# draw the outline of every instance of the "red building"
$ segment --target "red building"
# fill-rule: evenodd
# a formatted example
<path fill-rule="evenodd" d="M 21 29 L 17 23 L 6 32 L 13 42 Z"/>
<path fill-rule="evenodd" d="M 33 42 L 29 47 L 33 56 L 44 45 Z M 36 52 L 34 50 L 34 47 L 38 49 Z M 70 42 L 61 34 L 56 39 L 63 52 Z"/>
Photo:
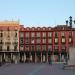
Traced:
<path fill-rule="evenodd" d="M 70 46 L 75 46 L 75 28 L 71 28 L 70 26 L 64 25 L 58 25 L 58 26 L 51 28 L 53 27 L 41 27 L 43 28 L 37 27 L 38 28 L 33 27 L 31 28 L 27 27 L 25 28 L 22 26 L 20 30 L 19 38 L 20 46 L 19 44 L 20 54 L 20 61 L 23 62 L 29 61 L 30 62 L 49 62 L 52 58 L 52 61 L 65 61 L 68 55 L 68 50 Z"/>

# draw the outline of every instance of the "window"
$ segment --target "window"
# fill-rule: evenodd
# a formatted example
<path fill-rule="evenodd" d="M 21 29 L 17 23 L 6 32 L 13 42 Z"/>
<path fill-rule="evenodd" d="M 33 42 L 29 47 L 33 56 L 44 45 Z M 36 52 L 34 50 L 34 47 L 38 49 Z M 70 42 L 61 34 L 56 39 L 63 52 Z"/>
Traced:
<path fill-rule="evenodd" d="M 24 48 L 21 44 L 20 49 L 21 52 L 22 50 L 23 52 Z"/>
<path fill-rule="evenodd" d="M 52 39 L 48 39 L 48 43 L 51 44 L 52 43 Z"/>
<path fill-rule="evenodd" d="M 66 42 L 64 37 L 63 39 L 62 37 L 62 43 L 65 43 Z"/>
<path fill-rule="evenodd" d="M 35 35 L 34 31 L 33 33 L 32 31 L 31 36 L 34 37 Z"/>
<path fill-rule="evenodd" d="M 31 51 L 34 51 L 34 45 L 31 46 Z"/>
<path fill-rule="evenodd" d="M 17 31 L 15 34 L 15 37 L 17 37 Z"/>
<path fill-rule="evenodd" d="M 36 36 L 39 37 L 40 37 L 40 32 L 37 32 Z"/>
<path fill-rule="evenodd" d="M 17 45 L 14 46 L 14 51 L 17 51 Z"/>
<path fill-rule="evenodd" d="M 27 30 L 30 30 L 29 26 L 28 28 L 27 26 Z"/>
<path fill-rule="evenodd" d="M 72 43 L 72 38 L 69 38 L 69 43 Z"/>
<path fill-rule="evenodd" d="M 37 43 L 40 43 L 42 41 L 39 39 L 37 39 Z"/>
<path fill-rule="evenodd" d="M 47 28 L 50 30 L 51 30 L 51 27 Z"/>
<path fill-rule="evenodd" d="M 3 33 L 0 33 L 0 37 L 3 37 Z"/>
<path fill-rule="evenodd" d="M 0 51 L 2 51 L 2 46 L 0 46 Z"/>
<path fill-rule="evenodd" d="M 46 43 L 46 39 L 42 39 L 42 42 L 45 43 Z"/>
<path fill-rule="evenodd" d="M 44 30 L 47 28 L 43 27 L 43 31 Z"/>
<path fill-rule="evenodd" d="M 40 30 L 42 28 L 39 27 L 36 29 Z"/>
<path fill-rule="evenodd" d="M 11 44 L 10 40 L 9 42 L 5 42 L 6 45 L 10 45 Z"/>
<path fill-rule="evenodd" d="M 72 32 L 69 32 L 69 37 L 72 37 Z"/>
<path fill-rule="evenodd" d="M 48 50 L 49 52 L 52 48 L 52 46 L 50 45 L 48 45 Z"/>
<path fill-rule="evenodd" d="M 31 44 L 34 44 L 34 38 L 31 39 Z"/>
<path fill-rule="evenodd" d="M 32 30 L 35 30 L 34 26 L 33 28 L 32 26 Z"/>
<path fill-rule="evenodd" d="M 24 37 L 24 33 L 20 32 L 20 37 Z"/>
<path fill-rule="evenodd" d="M 24 40 L 22 39 L 20 39 L 20 44 L 23 44 L 24 42 Z"/>
<path fill-rule="evenodd" d="M 29 51 L 29 45 L 26 45 L 25 48 L 26 51 Z"/>
<path fill-rule="evenodd" d="M 44 37 L 46 37 L 46 32 L 43 32 L 42 35 Z"/>
<path fill-rule="evenodd" d="M 62 49 L 63 50 L 67 49 L 66 48 L 63 44 Z"/>
<path fill-rule="evenodd" d="M 43 51 L 46 51 L 46 45 L 43 45 L 42 48 Z"/>
<path fill-rule="evenodd" d="M 52 37 L 52 33 L 50 32 L 48 32 L 48 37 Z"/>
<path fill-rule="evenodd" d="M 7 38 L 10 38 L 10 33 L 8 31 L 8 34 Z"/>
<path fill-rule="evenodd" d="M 63 37 L 65 37 L 65 32 L 62 32 L 61 35 Z"/>
<path fill-rule="evenodd" d="M 29 37 L 29 32 L 26 32 L 25 36 L 28 37 Z"/>
<path fill-rule="evenodd" d="M 69 46 L 73 46 L 73 40 L 70 36 L 69 41 Z"/>
<path fill-rule="evenodd" d="M 57 37 L 58 37 L 58 33 L 56 32 L 54 32 L 54 36 Z"/>
<path fill-rule="evenodd" d="M 0 44 L 2 44 L 2 40 L 0 40 Z"/>
<path fill-rule="evenodd" d="M 58 50 L 58 46 L 54 46 L 54 49 L 57 50 Z"/>
<path fill-rule="evenodd" d="M 7 51 L 11 50 L 10 49 L 9 45 L 8 47 L 7 45 Z"/>
<path fill-rule="evenodd" d="M 29 44 L 30 43 L 30 39 L 28 38 L 26 38 L 25 41 L 26 44 Z"/>
<path fill-rule="evenodd" d="M 55 38 L 55 43 L 58 43 L 58 38 Z"/>
<path fill-rule="evenodd" d="M 37 51 L 40 51 L 41 50 L 41 46 L 39 45 L 36 46 Z"/>

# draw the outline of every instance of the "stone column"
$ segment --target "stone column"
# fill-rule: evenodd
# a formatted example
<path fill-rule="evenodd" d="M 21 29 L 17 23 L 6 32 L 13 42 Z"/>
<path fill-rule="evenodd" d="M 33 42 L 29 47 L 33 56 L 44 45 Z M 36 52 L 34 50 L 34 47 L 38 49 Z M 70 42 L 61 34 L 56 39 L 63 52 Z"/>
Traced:
<path fill-rule="evenodd" d="M 0 62 L 2 62 L 2 53 L 0 56 Z"/>
<path fill-rule="evenodd" d="M 45 55 L 43 55 L 43 62 L 45 62 L 46 58 L 45 59 Z"/>
<path fill-rule="evenodd" d="M 35 64 L 37 61 L 37 57 L 35 52 Z"/>
<path fill-rule="evenodd" d="M 3 54 L 4 57 L 3 59 L 6 63 L 6 56 L 4 52 L 4 56 Z"/>
<path fill-rule="evenodd" d="M 48 62 L 48 52 L 47 54 L 47 64 Z"/>
<path fill-rule="evenodd" d="M 67 59 L 71 58 L 69 57 L 69 53 L 67 53 Z"/>
<path fill-rule="evenodd" d="M 30 62 L 32 62 L 32 55 L 30 53 Z"/>
<path fill-rule="evenodd" d="M 54 54 L 52 54 L 51 59 L 52 57 L 52 62 L 54 62 Z"/>
<path fill-rule="evenodd" d="M 26 56 L 24 52 L 24 63 L 26 60 Z"/>
<path fill-rule="evenodd" d="M 11 64 L 13 59 L 12 58 L 12 52 L 11 55 Z"/>
<path fill-rule="evenodd" d="M 60 61 L 61 63 L 61 52 L 59 55 Z"/>
<path fill-rule="evenodd" d="M 41 54 L 41 64 L 42 62 L 42 52 Z"/>
<path fill-rule="evenodd" d="M 18 57 L 17 59 L 18 55 L 17 53 L 15 56 L 15 64 L 19 63 L 18 62 Z"/>

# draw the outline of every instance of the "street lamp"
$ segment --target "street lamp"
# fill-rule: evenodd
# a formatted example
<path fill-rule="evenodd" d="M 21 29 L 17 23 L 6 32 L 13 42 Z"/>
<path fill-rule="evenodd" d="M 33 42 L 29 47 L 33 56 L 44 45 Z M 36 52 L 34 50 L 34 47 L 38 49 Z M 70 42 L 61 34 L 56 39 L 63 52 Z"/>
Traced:
<path fill-rule="evenodd" d="M 73 22 L 75 25 L 75 20 L 72 19 L 72 15 L 71 17 L 70 15 L 69 20 L 66 20 L 66 25 L 70 25 L 70 28 L 72 28 Z"/>

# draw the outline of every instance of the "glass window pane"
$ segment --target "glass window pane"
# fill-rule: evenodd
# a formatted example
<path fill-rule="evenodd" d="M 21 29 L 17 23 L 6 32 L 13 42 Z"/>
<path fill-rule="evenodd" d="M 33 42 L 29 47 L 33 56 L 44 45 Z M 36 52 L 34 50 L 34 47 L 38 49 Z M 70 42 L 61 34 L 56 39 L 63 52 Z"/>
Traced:
<path fill-rule="evenodd" d="M 50 32 L 48 32 L 48 37 L 51 37 L 52 35 L 52 33 Z"/>

